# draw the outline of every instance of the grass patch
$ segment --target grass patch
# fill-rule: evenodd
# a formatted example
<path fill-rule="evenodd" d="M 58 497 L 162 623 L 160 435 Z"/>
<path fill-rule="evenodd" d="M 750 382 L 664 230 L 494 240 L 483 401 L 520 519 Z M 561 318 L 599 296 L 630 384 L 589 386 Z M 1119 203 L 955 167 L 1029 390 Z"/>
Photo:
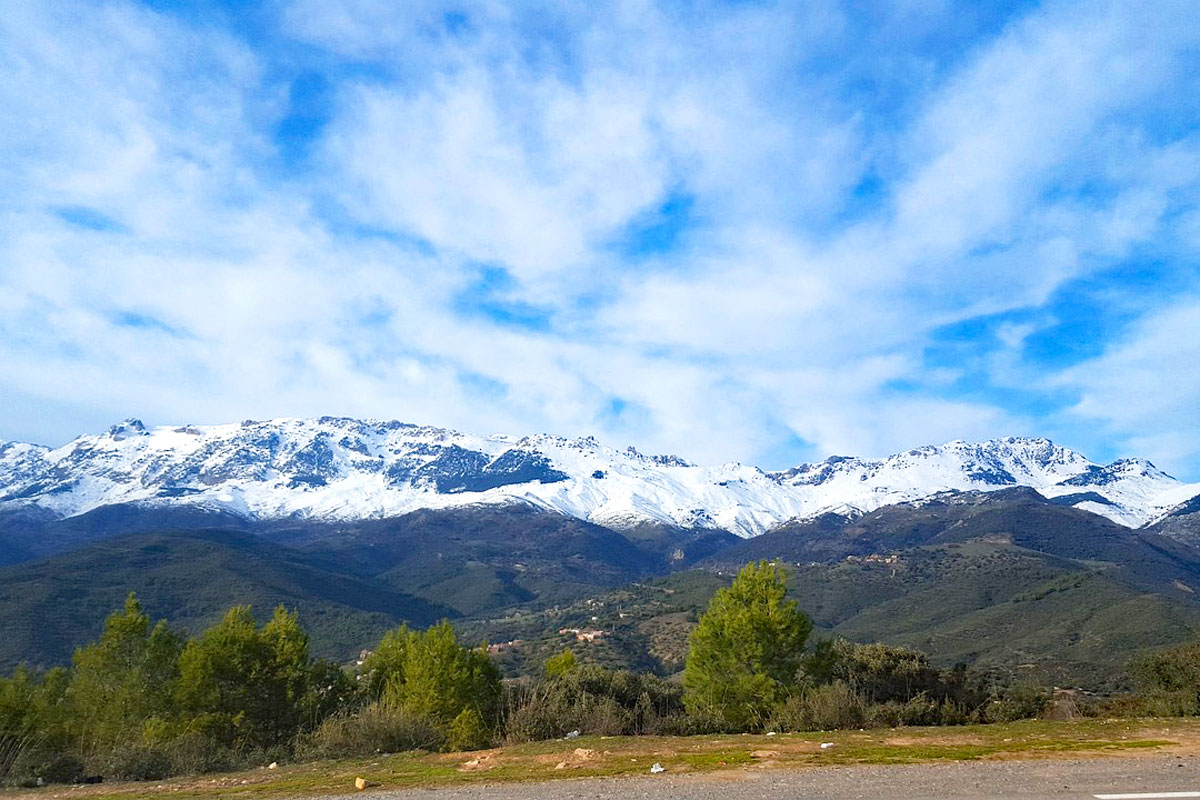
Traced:
<path fill-rule="evenodd" d="M 902 764 L 1006 758 L 1049 758 L 1073 754 L 1099 755 L 1184 747 L 1200 750 L 1200 719 L 1161 719 L 1157 720 L 1085 720 L 1069 722 L 1027 721 L 993 725 L 783 734 L 777 736 L 733 735 L 682 737 L 582 737 L 569 741 L 538 742 L 473 753 L 434 754 L 419 752 L 395 754 L 366 759 L 315 762 L 204 777 L 139 784 L 113 784 L 71 789 L 71 796 L 100 800 L 145 800 L 166 795 L 181 798 L 279 798 L 352 792 L 356 776 L 385 789 L 466 785 L 482 783 L 648 774 L 651 764 L 661 763 L 669 774 L 723 770 L 868 764 Z M 19 797 L 49 798 L 64 787 L 49 787 L 31 792 L 0 792 L 0 800 L 15 800 Z M 473 769 L 467 764 L 479 758 Z"/>

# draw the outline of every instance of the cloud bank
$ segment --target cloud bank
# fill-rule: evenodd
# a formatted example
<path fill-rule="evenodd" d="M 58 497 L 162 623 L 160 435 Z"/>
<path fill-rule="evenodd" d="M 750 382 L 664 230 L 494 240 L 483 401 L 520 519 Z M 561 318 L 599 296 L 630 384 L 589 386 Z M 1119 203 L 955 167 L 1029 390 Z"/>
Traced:
<path fill-rule="evenodd" d="M 878 455 L 934 441 L 1014 434 L 1048 435 L 1099 458 L 1139 454 L 1184 477 L 1200 479 L 1200 209 L 1200 30 L 1186 1 L 897 4 L 865 15 L 848 4 L 620 2 L 592 5 L 294 0 L 256 10 L 199 3 L 177 9 L 124 2 L 48 4 L 8 0 L 0 17 L 0 137 L 0 238 L 0 437 L 55 443 L 129 415 L 175 423 L 326 414 L 397 418 L 473 430 L 587 435 L 705 461 L 742 460 L 773 468 L 832 453 Z"/>

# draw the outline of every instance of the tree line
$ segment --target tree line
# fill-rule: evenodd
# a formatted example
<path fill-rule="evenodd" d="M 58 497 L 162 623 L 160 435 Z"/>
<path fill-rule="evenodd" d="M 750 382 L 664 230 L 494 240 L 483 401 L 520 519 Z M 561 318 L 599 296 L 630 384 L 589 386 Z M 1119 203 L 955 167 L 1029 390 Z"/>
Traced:
<path fill-rule="evenodd" d="M 420 632 L 404 627 L 388 632 L 359 667 L 351 669 L 310 656 L 308 637 L 295 614 L 281 607 L 260 626 L 247 606 L 232 607 L 217 624 L 192 639 L 149 618 L 133 594 L 106 621 L 99 639 L 77 650 L 70 666 L 36 674 L 23 668 L 0 680 L 0 782 L 26 784 L 104 779 L 148 779 L 296 759 L 365 755 L 409 750 L 474 749 L 501 743 L 558 738 L 576 730 L 592 734 L 682 734 L 1005 721 L 1042 713 L 1050 694 L 1040 687 L 1004 684 L 997 676 L 963 667 L 937 670 L 919 650 L 825 639 L 811 644 L 812 623 L 786 595 L 786 576 L 779 564 L 760 562 L 746 566 L 729 587 L 718 591 L 692 633 L 683 675 L 671 678 L 581 664 L 570 649 L 546 661 L 542 674 L 505 682 L 484 648 L 464 647 L 447 621 Z M 1124 710 L 1195 714 L 1200 683 L 1200 645 L 1141 657 L 1133 668 L 1151 704 Z"/>

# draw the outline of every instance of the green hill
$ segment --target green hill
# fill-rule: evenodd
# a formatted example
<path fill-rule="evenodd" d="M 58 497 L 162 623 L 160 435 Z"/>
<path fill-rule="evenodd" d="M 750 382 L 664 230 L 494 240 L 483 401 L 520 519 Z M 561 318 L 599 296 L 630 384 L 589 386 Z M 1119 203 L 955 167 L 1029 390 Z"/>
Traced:
<path fill-rule="evenodd" d="M 110 539 L 44 560 L 0 569 L 0 662 L 4 669 L 23 661 L 40 667 L 66 662 L 75 647 L 96 637 L 107 614 L 120 607 L 128 590 L 136 591 L 148 613 L 194 633 L 217 621 L 225 609 L 236 604 L 252 604 L 260 616 L 267 616 L 278 603 L 297 609 L 319 655 L 343 660 L 375 640 L 388 628 L 404 621 L 425 626 L 454 611 L 379 584 L 322 569 L 298 554 L 247 534 L 217 530 L 138 534 Z"/>
<path fill-rule="evenodd" d="M 961 661 L 1011 670 L 1058 682 L 1099 686 L 1119 681 L 1124 663 L 1135 649 L 1184 641 L 1200 632 L 1200 551 L 1150 530 L 1133 531 L 1087 512 L 1051 503 L 1028 489 L 982 494 L 960 493 L 909 505 L 892 506 L 852 519 L 831 516 L 789 525 L 748 541 L 722 534 L 647 527 L 626 534 L 530 507 L 471 508 L 338 525 L 293 520 L 244 530 L 214 528 L 111 536 L 122 528 L 171 522 L 116 509 L 55 528 L 55 548 L 99 525 L 108 538 L 62 553 L 0 569 L 0 666 L 60 663 L 97 632 L 105 615 L 135 589 L 149 611 L 193 632 L 207 626 L 232 604 L 251 603 L 263 614 L 279 603 L 298 609 L 319 654 L 343 660 L 374 643 L 385 629 L 404 621 L 420 626 L 447 615 L 469 641 L 509 642 L 496 656 L 509 674 L 537 669 L 546 657 L 570 645 L 584 661 L 671 673 L 681 668 L 690 627 L 715 590 L 748 560 L 778 558 L 790 565 L 793 595 L 825 634 L 921 647 L 943 666 Z M 0 533 L 19 538 L 22 528 L 0 524 Z M 579 642 L 573 630 L 603 632 Z M 205 522 L 199 517 L 179 520 L 187 528 Z"/>

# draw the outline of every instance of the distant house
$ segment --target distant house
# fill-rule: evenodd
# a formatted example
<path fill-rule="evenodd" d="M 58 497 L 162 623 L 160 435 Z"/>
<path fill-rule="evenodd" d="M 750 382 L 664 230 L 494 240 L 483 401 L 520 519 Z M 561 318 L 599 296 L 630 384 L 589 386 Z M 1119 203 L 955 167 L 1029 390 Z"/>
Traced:
<path fill-rule="evenodd" d="M 848 555 L 844 560 L 849 563 L 864 564 L 873 564 L 894 565 L 900 563 L 900 557 L 896 554 L 870 554 L 866 556 Z"/>
<path fill-rule="evenodd" d="M 557 632 L 561 635 L 573 635 L 578 642 L 582 642 L 589 643 L 604 638 L 606 634 L 604 630 L 569 628 L 562 628 Z"/>

